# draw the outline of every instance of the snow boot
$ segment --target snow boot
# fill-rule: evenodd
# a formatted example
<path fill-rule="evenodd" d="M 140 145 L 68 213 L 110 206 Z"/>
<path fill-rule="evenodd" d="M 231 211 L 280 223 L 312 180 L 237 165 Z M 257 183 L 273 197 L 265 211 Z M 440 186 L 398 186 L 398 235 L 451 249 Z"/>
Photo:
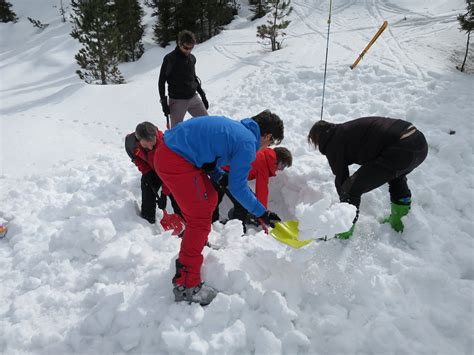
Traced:
<path fill-rule="evenodd" d="M 410 209 L 411 203 L 411 198 L 404 198 L 397 201 L 397 203 L 391 202 L 391 215 L 384 219 L 382 223 L 390 223 L 391 227 L 397 232 L 403 232 L 404 228 L 401 218 L 407 215 Z"/>
<path fill-rule="evenodd" d="M 336 237 L 340 239 L 349 239 L 353 234 L 355 227 L 355 222 L 350 229 L 348 231 L 336 234 Z"/>
<path fill-rule="evenodd" d="M 198 303 L 202 306 L 205 306 L 211 303 L 216 296 L 218 291 L 211 287 L 204 284 L 202 281 L 201 284 L 197 286 L 188 288 L 182 285 L 175 285 L 173 291 L 175 298 L 175 302 L 187 301 L 189 304 L 194 303 Z"/>

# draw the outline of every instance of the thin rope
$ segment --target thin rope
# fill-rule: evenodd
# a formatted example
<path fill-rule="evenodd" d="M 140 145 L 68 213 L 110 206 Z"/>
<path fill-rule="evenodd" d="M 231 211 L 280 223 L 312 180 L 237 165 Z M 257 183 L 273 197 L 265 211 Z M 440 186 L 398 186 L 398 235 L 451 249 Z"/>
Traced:
<path fill-rule="evenodd" d="M 330 28 L 331 23 L 332 7 L 332 0 L 330 0 L 329 11 L 328 23 L 327 40 L 326 50 L 325 61 L 324 75 L 323 84 L 322 103 L 321 108 L 321 115 L 320 120 L 324 119 L 323 118 L 324 99 L 325 95 L 326 77 L 327 71 L 328 51 L 329 42 Z"/>

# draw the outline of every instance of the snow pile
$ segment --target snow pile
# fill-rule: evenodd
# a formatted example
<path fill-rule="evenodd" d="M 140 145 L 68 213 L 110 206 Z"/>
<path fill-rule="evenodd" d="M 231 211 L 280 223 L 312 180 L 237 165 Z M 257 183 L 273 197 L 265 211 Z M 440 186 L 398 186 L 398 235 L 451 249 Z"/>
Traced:
<path fill-rule="evenodd" d="M 296 218 L 299 222 L 299 235 L 298 237 L 300 240 L 313 239 L 317 237 L 332 236 L 338 233 L 344 232 L 350 229 L 356 214 L 356 207 L 346 203 L 342 203 L 331 205 L 331 201 L 330 198 L 326 198 L 309 205 L 303 203 L 296 206 Z"/>

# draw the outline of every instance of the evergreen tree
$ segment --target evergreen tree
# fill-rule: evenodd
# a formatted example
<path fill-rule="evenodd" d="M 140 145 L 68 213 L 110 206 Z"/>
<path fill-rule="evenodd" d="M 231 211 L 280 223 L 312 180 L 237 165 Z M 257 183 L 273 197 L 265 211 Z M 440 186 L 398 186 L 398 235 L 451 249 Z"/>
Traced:
<path fill-rule="evenodd" d="M 120 49 L 120 34 L 117 27 L 116 14 L 114 10 L 115 2 L 110 0 L 72 0 L 71 5 L 73 12 L 73 30 L 70 35 L 79 41 L 83 46 L 76 55 L 75 58 L 82 70 L 76 71 L 80 78 L 89 83 L 99 83 L 105 85 L 109 83 L 123 83 L 124 80 L 117 66 L 120 58 L 123 56 Z"/>
<path fill-rule="evenodd" d="M 153 12 L 152 16 L 156 16 L 157 20 L 153 28 L 155 42 L 164 47 L 176 39 L 179 32 L 183 30 L 189 30 L 195 34 L 199 43 L 219 33 L 223 25 L 228 24 L 232 19 L 238 9 L 238 5 L 236 1 L 222 0 L 148 0 L 149 6 L 153 8 Z"/>
<path fill-rule="evenodd" d="M 4 0 L 0 0 L 0 22 L 5 22 L 3 23 L 10 22 L 16 22 L 17 20 L 17 15 L 10 9 L 12 6 L 8 1 Z"/>
<path fill-rule="evenodd" d="M 462 64 L 458 69 L 462 72 L 464 71 L 464 68 L 468 54 L 469 49 L 470 35 L 474 28 L 474 0 L 466 0 L 467 6 L 467 11 L 464 15 L 460 14 L 457 18 L 461 26 L 460 29 L 462 31 L 466 31 L 468 36 L 467 37 L 467 42 L 465 55 L 464 60 Z"/>
<path fill-rule="evenodd" d="M 257 37 L 264 39 L 269 39 L 271 44 L 272 51 L 279 50 L 281 47 L 281 41 L 278 40 L 278 37 L 287 35 L 282 30 L 286 29 L 291 21 L 283 19 L 290 14 L 293 8 L 290 6 L 291 0 L 286 1 L 284 0 L 268 0 L 269 8 L 270 12 L 267 24 L 261 25 L 257 27 Z"/>
<path fill-rule="evenodd" d="M 249 4 L 253 7 L 250 9 L 254 14 L 251 19 L 252 21 L 256 19 L 261 18 L 267 14 L 268 13 L 268 9 L 267 0 L 249 0 Z"/>
<path fill-rule="evenodd" d="M 119 59 L 128 62 L 138 60 L 144 52 L 144 47 L 142 42 L 142 38 L 144 33 L 144 27 L 142 24 L 142 20 L 144 13 L 141 6 L 137 0 L 115 0 L 116 4 L 117 26 L 120 33 L 120 45 L 123 52 L 123 57 Z"/>
<path fill-rule="evenodd" d="M 156 16 L 157 20 L 153 27 L 154 39 L 156 43 L 163 47 L 165 47 L 171 42 L 175 40 L 178 32 L 176 30 L 175 26 L 176 0 L 150 0 L 150 5 L 154 10 L 151 16 Z"/>

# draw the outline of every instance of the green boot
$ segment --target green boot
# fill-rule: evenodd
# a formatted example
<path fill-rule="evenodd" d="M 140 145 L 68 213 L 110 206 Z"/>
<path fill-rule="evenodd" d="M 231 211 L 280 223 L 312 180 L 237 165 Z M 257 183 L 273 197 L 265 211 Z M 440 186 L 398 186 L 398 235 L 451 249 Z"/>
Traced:
<path fill-rule="evenodd" d="M 407 215 L 410 209 L 410 203 L 406 204 L 397 204 L 392 202 L 391 205 L 391 215 L 384 219 L 382 223 L 390 223 L 391 226 L 395 231 L 399 232 L 403 232 L 404 228 L 401 218 Z"/>
<path fill-rule="evenodd" d="M 355 227 L 355 222 L 350 229 L 348 231 L 336 234 L 336 237 L 340 239 L 349 239 L 353 234 Z"/>

